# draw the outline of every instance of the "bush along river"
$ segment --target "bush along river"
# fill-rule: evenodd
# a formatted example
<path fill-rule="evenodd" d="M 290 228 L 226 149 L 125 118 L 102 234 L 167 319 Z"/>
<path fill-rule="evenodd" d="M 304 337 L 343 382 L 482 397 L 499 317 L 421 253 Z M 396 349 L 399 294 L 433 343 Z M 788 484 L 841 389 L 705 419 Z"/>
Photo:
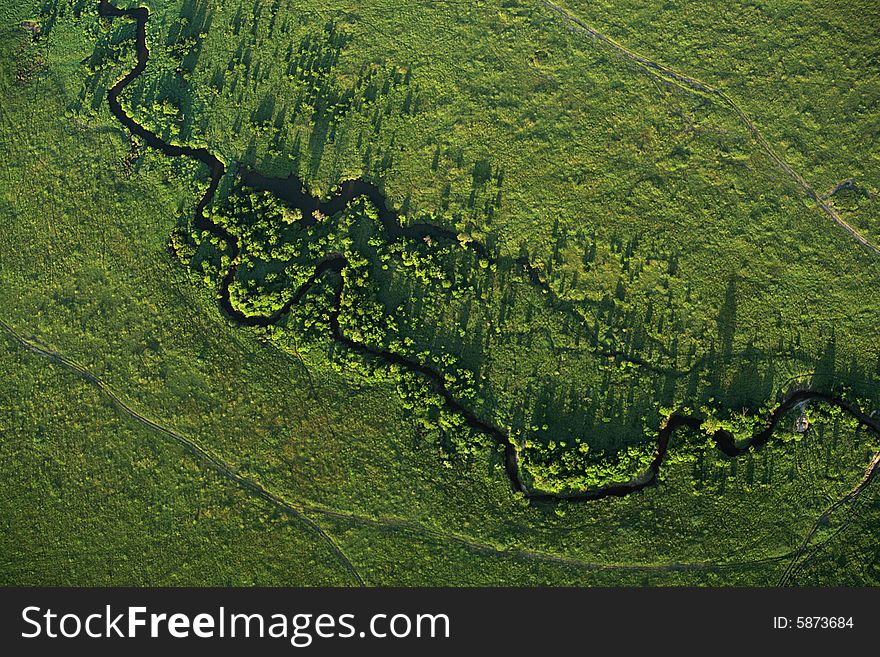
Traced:
<path fill-rule="evenodd" d="M 131 134 L 168 156 L 192 158 L 204 164 L 210 172 L 210 181 L 206 192 L 196 205 L 193 224 L 197 230 L 208 231 L 229 244 L 232 261 L 221 282 L 219 303 L 223 313 L 239 326 L 268 326 L 276 323 L 326 274 L 336 274 L 330 318 L 331 338 L 354 352 L 400 366 L 425 377 L 450 410 L 461 415 L 468 426 L 491 437 L 504 450 L 504 466 L 513 490 L 534 501 L 585 501 L 625 495 L 655 485 L 672 436 L 679 429 L 702 431 L 703 420 L 696 416 L 675 413 L 668 417 L 658 434 L 655 456 L 646 471 L 628 481 L 590 489 L 553 493 L 528 489 L 521 472 L 518 448 L 509 433 L 479 417 L 465 406 L 449 391 L 440 372 L 400 354 L 376 348 L 345 335 L 340 327 L 339 318 L 344 282 L 341 273 L 349 263 L 343 254 L 330 254 L 318 263 L 313 274 L 281 309 L 269 316 L 249 316 L 235 308 L 230 301 L 230 286 L 234 278 L 241 250 L 238 238 L 223 227 L 213 222 L 205 210 L 212 202 L 226 170 L 224 163 L 207 149 L 169 143 L 137 122 L 125 112 L 119 100 L 121 92 L 145 70 L 149 57 L 146 34 L 149 11 L 146 7 L 122 9 L 105 0 L 99 0 L 99 14 L 106 18 L 129 18 L 136 22 L 136 65 L 108 91 L 108 104 L 111 112 Z M 361 179 L 344 181 L 332 197 L 325 201 L 306 192 L 301 180 L 295 176 L 284 179 L 266 177 L 251 169 L 239 171 L 243 184 L 254 189 L 273 193 L 287 204 L 300 210 L 304 218 L 313 217 L 315 210 L 328 217 L 343 211 L 349 202 L 364 196 L 377 208 L 380 220 L 390 240 L 431 238 L 435 240 L 455 240 L 458 233 L 443 227 L 427 224 L 400 225 L 398 213 L 388 206 L 385 196 L 376 185 Z M 815 400 L 841 408 L 870 430 L 880 435 L 880 422 L 862 411 L 852 403 L 830 393 L 801 389 L 788 392 L 766 419 L 764 429 L 738 444 L 733 434 L 722 428 L 709 434 L 717 448 L 730 457 L 736 457 L 769 441 L 779 423 L 788 412 L 804 402 Z M 519 259 L 518 263 L 526 272 L 531 283 L 553 293 L 527 260 Z M 858 487 L 859 492 L 871 480 L 880 466 L 880 459 L 875 458 Z M 479 242 L 470 242 L 467 247 L 486 257 L 486 249 Z"/>

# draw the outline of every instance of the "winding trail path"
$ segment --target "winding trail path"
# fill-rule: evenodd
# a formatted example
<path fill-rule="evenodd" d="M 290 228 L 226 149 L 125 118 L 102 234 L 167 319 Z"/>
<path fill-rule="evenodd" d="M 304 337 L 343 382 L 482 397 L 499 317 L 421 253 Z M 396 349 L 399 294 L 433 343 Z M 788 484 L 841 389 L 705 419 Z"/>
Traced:
<path fill-rule="evenodd" d="M 324 276 L 335 277 L 334 300 L 330 315 L 331 338 L 354 352 L 397 365 L 424 376 L 449 409 L 461 415 L 468 426 L 491 437 L 503 449 L 505 469 L 513 490 L 534 501 L 552 502 L 557 500 L 586 501 L 625 495 L 655 485 L 672 436 L 679 429 L 701 432 L 703 420 L 695 416 L 675 413 L 668 417 L 658 434 L 655 456 L 646 471 L 628 481 L 582 490 L 549 493 L 530 489 L 522 477 L 518 447 L 508 432 L 481 418 L 456 398 L 446 385 L 443 374 L 408 357 L 363 343 L 343 334 L 339 320 L 344 283 L 342 272 L 349 262 L 341 253 L 331 253 L 319 262 L 309 280 L 299 288 L 283 308 L 269 316 L 250 316 L 235 308 L 230 299 L 230 290 L 241 255 L 241 247 L 237 237 L 211 219 L 204 210 L 212 201 L 226 168 L 223 162 L 207 149 L 168 143 L 133 119 L 122 106 L 119 95 L 146 68 L 149 57 L 146 35 L 149 8 L 120 9 L 107 0 L 99 0 L 99 15 L 110 18 L 130 18 L 136 21 L 136 65 L 108 91 L 108 103 L 112 114 L 133 134 L 167 155 L 189 157 L 206 164 L 212 175 L 208 189 L 196 206 L 193 222 L 196 229 L 208 231 L 228 242 L 232 254 L 231 263 L 221 283 L 220 307 L 228 317 L 240 326 L 267 326 L 277 323 L 304 294 Z M 418 224 L 402 227 L 397 216 L 377 186 L 362 180 L 346 180 L 331 199 L 324 201 L 303 191 L 301 181 L 292 175 L 288 180 L 268 179 L 253 171 L 245 171 L 243 175 L 246 184 L 273 192 L 300 209 L 304 217 L 311 217 L 316 209 L 329 216 L 343 210 L 349 201 L 364 195 L 378 208 L 380 220 L 392 239 L 406 238 L 417 239 L 427 235 L 437 239 L 455 239 L 455 232 L 428 224 Z M 880 434 L 880 424 L 849 402 L 824 392 L 809 390 L 796 390 L 788 393 L 768 416 L 764 428 L 740 444 L 731 433 L 721 428 L 710 435 L 718 449 L 730 457 L 738 456 L 766 443 L 785 414 L 799 403 L 814 399 L 840 407 L 872 431 Z M 701 82 L 674 72 L 615 45 L 641 64 L 706 93 L 722 94 Z M 533 284 L 541 284 L 540 278 L 528 262 L 522 262 Z M 610 40 L 572 17 L 575 22 L 596 37 L 613 44 Z M 472 241 L 468 247 L 485 256 L 485 246 Z M 547 4 L 568 16 L 559 6 Z"/>
<path fill-rule="evenodd" d="M 303 521 L 327 543 L 360 586 L 366 586 L 365 581 L 341 548 L 331 536 L 305 514 L 311 514 L 386 530 L 414 532 L 437 540 L 456 543 L 482 554 L 501 557 L 545 562 L 591 571 L 615 570 L 645 572 L 698 570 L 703 571 L 719 571 L 740 569 L 797 558 L 799 552 L 795 551 L 754 559 L 738 561 L 649 563 L 631 562 L 595 562 L 539 550 L 502 547 L 462 534 L 450 531 L 441 531 L 404 517 L 371 517 L 349 511 L 330 508 L 309 502 L 291 502 L 261 485 L 239 474 L 236 469 L 200 445 L 193 439 L 148 417 L 135 409 L 99 377 L 90 372 L 83 366 L 32 338 L 26 338 L 0 319 L 0 329 L 11 341 L 25 350 L 77 375 L 100 392 L 129 419 L 181 445 L 187 452 L 223 477 L 286 515 Z"/>
<path fill-rule="evenodd" d="M 251 495 L 266 502 L 282 513 L 302 521 L 323 539 L 337 556 L 343 565 L 357 582 L 359 586 L 365 586 L 365 582 L 355 567 L 338 545 L 319 525 L 305 515 L 304 510 L 289 503 L 254 481 L 242 475 L 218 457 L 188 437 L 159 423 L 137 411 L 125 401 L 101 379 L 73 360 L 34 341 L 27 339 L 16 332 L 11 326 L 0 320 L 0 328 L 16 343 L 31 353 L 45 357 L 73 372 L 95 387 L 126 415 L 146 427 L 172 439 L 224 477 L 237 484 Z"/>
<path fill-rule="evenodd" d="M 780 578 L 778 585 L 783 586 L 790 585 L 793 578 L 797 571 L 803 563 L 801 559 L 811 545 L 812 540 L 818 530 L 828 519 L 830 515 L 847 504 L 856 500 L 876 476 L 880 465 L 880 452 L 876 452 L 863 476 L 855 486 L 843 496 L 830 505 L 815 521 L 797 549 L 793 554 L 788 566 Z"/>
<path fill-rule="evenodd" d="M 687 90 L 707 96 L 734 111 L 760 147 L 779 169 L 795 182 L 808 197 L 829 217 L 849 234 L 855 241 L 874 254 L 880 255 L 880 248 L 858 232 L 853 226 L 844 220 L 827 198 L 819 195 L 803 177 L 786 162 L 761 133 L 748 115 L 729 95 L 717 88 L 651 60 L 633 51 L 592 27 L 569 10 L 549 0 L 539 0 L 539 2 L 554 12 L 576 30 L 602 42 L 618 53 L 637 64 L 650 74 Z"/>

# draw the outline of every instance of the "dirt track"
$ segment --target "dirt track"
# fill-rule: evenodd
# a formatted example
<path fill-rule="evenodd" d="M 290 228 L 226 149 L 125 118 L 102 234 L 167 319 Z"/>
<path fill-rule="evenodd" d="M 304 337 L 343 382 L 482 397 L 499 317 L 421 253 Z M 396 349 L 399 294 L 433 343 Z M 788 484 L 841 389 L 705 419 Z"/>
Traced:
<path fill-rule="evenodd" d="M 620 54 L 642 67 L 646 72 L 667 81 L 671 81 L 681 87 L 707 96 L 734 111 L 749 131 L 753 138 L 774 164 L 798 185 L 806 195 L 828 216 L 851 236 L 856 241 L 872 253 L 880 256 L 880 248 L 862 235 L 851 225 L 844 220 L 829 201 L 815 192 L 808 182 L 784 160 L 760 132 L 754 123 L 740 106 L 729 96 L 719 89 L 697 79 L 681 73 L 632 51 L 589 25 L 568 10 L 548 0 L 538 0 L 545 6 L 556 13 L 574 29 L 602 42 Z"/>

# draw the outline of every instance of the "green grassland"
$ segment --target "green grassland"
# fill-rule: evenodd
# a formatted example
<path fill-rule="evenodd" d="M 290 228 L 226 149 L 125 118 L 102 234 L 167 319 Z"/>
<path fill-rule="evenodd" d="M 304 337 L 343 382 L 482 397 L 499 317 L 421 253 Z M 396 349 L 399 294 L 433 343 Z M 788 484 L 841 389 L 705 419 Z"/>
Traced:
<path fill-rule="evenodd" d="M 274 308 L 316 255 L 307 244 L 349 247 L 363 265 L 351 270 L 351 302 L 340 322 L 373 344 L 403 349 L 456 377 L 472 409 L 527 441 L 523 467 L 541 488 L 559 490 L 629 477 L 642 465 L 666 413 L 684 406 L 745 436 L 792 380 L 845 394 L 869 411 L 878 407 L 880 375 L 880 260 L 841 230 L 777 167 L 730 108 L 656 77 L 569 26 L 541 2 L 252 3 L 150 2 L 150 66 L 122 97 L 127 111 L 168 140 L 207 146 L 223 158 L 277 176 L 298 173 L 318 194 L 353 176 L 375 181 L 407 219 L 440 224 L 488 247 L 491 265 L 457 245 L 399 243 L 383 248 L 364 208 L 322 221 L 325 242 L 285 229 L 283 206 L 261 207 L 257 218 L 221 199 L 213 211 L 248 239 L 234 302 L 251 313 Z M 793 562 L 792 583 L 878 583 L 876 489 L 830 514 L 802 552 L 801 542 L 824 512 L 858 483 L 879 440 L 845 415 L 811 402 L 812 431 L 796 440 L 788 417 L 767 446 L 737 459 L 726 458 L 700 435 L 676 434 L 658 486 L 623 498 L 584 503 L 531 504 L 510 492 L 498 450 L 420 395 L 401 395 L 401 374 L 341 350 L 322 327 L 329 287 L 321 287 L 272 330 L 237 328 L 221 315 L 214 296 L 223 245 L 202 244 L 182 262 L 166 246 L 186 226 L 207 177 L 197 164 L 133 145 L 106 107 L 106 90 L 134 64 L 133 23 L 100 20 L 91 1 L 2 8 L 2 130 L 0 318 L 19 334 L 75 361 L 138 413 L 195 442 L 239 475 L 286 501 L 308 520 L 278 514 L 172 438 L 127 417 L 75 371 L 4 342 L 1 411 L 5 583 L 356 583 L 316 524 L 367 584 L 764 584 L 776 582 Z M 810 72 L 810 79 L 854 80 L 852 108 L 831 92 L 814 95 L 815 113 L 779 112 L 760 84 L 797 98 L 803 88 L 780 77 L 762 53 L 735 49 L 710 21 L 690 22 L 652 41 L 639 6 L 607 10 L 569 2 L 567 8 L 628 47 L 723 89 L 754 119 L 770 143 L 820 191 L 848 177 L 860 184 L 843 216 L 876 242 L 874 200 L 858 192 L 876 187 L 876 129 L 870 37 L 855 30 Z M 16 23 L 42 13 L 46 33 L 34 42 Z M 531 284 L 515 262 L 526 255 L 551 293 Z M 694 56 L 687 39 L 718 43 L 712 58 Z M 126 568 L 107 568 L 110 554 L 128 557 Z M 845 113 L 847 130 L 836 130 L 832 114 Z M 772 34 L 757 20 L 740 28 Z M 747 62 L 750 77 L 723 61 Z M 88 549 L 99 534 L 102 553 Z"/>
<path fill-rule="evenodd" d="M 858 187 L 840 191 L 831 198 L 844 215 L 876 239 L 880 231 L 880 199 L 876 198 L 880 157 L 876 144 L 880 121 L 876 107 L 880 101 L 880 83 L 876 71 L 879 8 L 876 3 L 855 1 L 843 4 L 822 0 L 799 2 L 747 0 L 730 2 L 705 2 L 696 7 L 680 0 L 667 0 L 661 3 L 632 0 L 623 2 L 568 0 L 556 3 L 588 17 L 591 25 L 644 55 L 663 62 L 724 89 L 738 101 L 759 124 L 765 134 L 791 164 L 809 179 L 820 194 L 828 194 L 837 184 L 850 178 Z"/>
<path fill-rule="evenodd" d="M 305 523 L 282 516 L 188 458 L 182 449 L 169 444 L 137 424 L 126 422 L 99 392 L 69 372 L 60 371 L 4 341 L 0 358 L 0 371 L 7 382 L 3 392 L 15 396 L 16 404 L 0 403 L 0 458 L 4 468 L 1 581 L 3 585 L 184 585 L 189 584 L 225 586 L 296 584 L 348 585 L 352 581 L 331 550 Z"/>

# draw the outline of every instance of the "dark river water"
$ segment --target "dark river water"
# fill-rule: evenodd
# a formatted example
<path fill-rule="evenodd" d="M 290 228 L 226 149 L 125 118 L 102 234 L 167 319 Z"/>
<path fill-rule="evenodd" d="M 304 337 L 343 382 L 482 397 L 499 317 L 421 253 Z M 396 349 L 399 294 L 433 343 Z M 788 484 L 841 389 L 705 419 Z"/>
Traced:
<path fill-rule="evenodd" d="M 168 155 L 192 158 L 206 165 L 210 172 L 210 184 L 195 208 L 194 225 L 198 230 L 207 230 L 230 244 L 232 264 L 222 279 L 220 303 L 222 311 L 233 321 L 242 326 L 268 326 L 281 321 L 292 305 L 299 302 L 305 293 L 327 274 L 335 278 L 334 301 L 330 316 L 331 334 L 335 341 L 358 353 L 400 366 L 424 376 L 449 409 L 461 415 L 469 426 L 493 438 L 504 449 L 504 464 L 512 489 L 535 501 L 555 501 L 564 499 L 575 501 L 595 500 L 611 496 L 623 496 L 655 484 L 672 436 L 681 428 L 699 432 L 702 420 L 695 416 L 673 414 L 658 433 L 656 451 L 653 461 L 645 472 L 627 482 L 616 483 L 593 489 L 558 493 L 531 491 L 522 478 L 518 451 L 508 433 L 493 424 L 482 419 L 456 399 L 447 388 L 441 373 L 407 357 L 354 340 L 340 330 L 339 317 L 343 280 L 339 275 L 348 263 L 343 254 L 331 253 L 318 263 L 310 279 L 300 287 L 286 306 L 269 316 L 249 316 L 236 309 L 230 301 L 230 286 L 235 276 L 240 247 L 238 238 L 210 219 L 205 210 L 213 200 L 226 168 L 222 161 L 207 149 L 168 143 L 126 114 L 119 101 L 120 94 L 146 67 L 149 55 L 146 39 L 146 25 L 150 15 L 147 8 L 120 9 L 106 0 L 100 0 L 99 13 L 106 17 L 128 17 L 136 22 L 136 44 L 137 62 L 134 68 L 108 91 L 108 103 L 112 114 L 133 134 L 150 146 Z M 266 177 L 253 170 L 243 169 L 239 173 L 244 184 L 251 188 L 270 192 L 302 212 L 305 222 L 309 221 L 316 210 L 329 217 L 343 210 L 349 202 L 358 197 L 367 197 L 378 210 L 380 219 L 390 239 L 420 239 L 428 236 L 436 240 L 454 240 L 457 236 L 454 230 L 428 224 L 413 224 L 401 227 L 399 214 L 389 207 L 384 194 L 376 185 L 361 179 L 344 181 L 329 199 L 323 200 L 308 193 L 300 179 L 294 176 L 285 179 Z M 721 429 L 711 435 L 718 449 L 731 458 L 767 443 L 785 414 L 804 401 L 817 400 L 839 407 L 880 435 L 880 424 L 847 401 L 830 394 L 812 390 L 797 390 L 787 394 L 767 417 L 765 428 L 746 441 L 737 444 L 731 432 Z M 533 284 L 547 288 L 527 261 L 520 261 Z M 472 241 L 468 247 L 485 256 L 485 246 Z"/>

